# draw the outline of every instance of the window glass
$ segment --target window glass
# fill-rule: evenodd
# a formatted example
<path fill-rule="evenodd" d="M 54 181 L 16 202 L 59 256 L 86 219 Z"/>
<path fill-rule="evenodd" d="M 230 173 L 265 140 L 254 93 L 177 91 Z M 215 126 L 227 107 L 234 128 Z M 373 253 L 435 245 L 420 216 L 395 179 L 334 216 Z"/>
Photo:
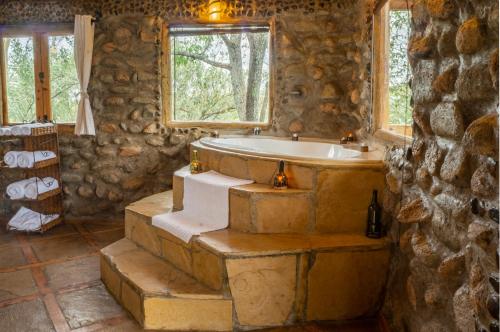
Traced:
<path fill-rule="evenodd" d="M 407 48 L 409 40 L 409 31 L 410 13 L 406 10 L 390 10 L 389 15 L 390 47 L 389 66 L 389 108 L 388 129 L 402 135 L 411 136 L 412 112 L 410 105 L 411 91 L 409 84 L 410 72 L 407 52 Z"/>
<path fill-rule="evenodd" d="M 170 64 L 172 83 L 171 117 L 174 121 L 241 122 L 267 122 L 269 115 L 269 26 L 232 26 L 220 27 L 200 26 L 198 27 L 182 27 L 170 28 Z"/>
<path fill-rule="evenodd" d="M 74 123 L 76 120 L 77 109 L 79 97 L 79 83 L 77 77 L 74 59 L 74 37 L 70 35 L 63 36 L 49 36 L 48 40 L 50 75 L 51 105 L 52 117 L 56 123 Z"/>
<path fill-rule="evenodd" d="M 29 37 L 3 38 L 4 59 L 5 59 L 7 103 L 8 109 L 8 123 L 14 123 L 30 122 L 36 119 L 35 89 L 34 70 L 33 38 Z"/>

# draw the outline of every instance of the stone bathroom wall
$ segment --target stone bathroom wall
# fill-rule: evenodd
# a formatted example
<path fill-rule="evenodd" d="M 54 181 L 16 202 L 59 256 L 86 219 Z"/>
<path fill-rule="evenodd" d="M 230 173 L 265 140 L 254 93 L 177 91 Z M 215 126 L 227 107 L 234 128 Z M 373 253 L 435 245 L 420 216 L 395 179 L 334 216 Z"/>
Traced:
<path fill-rule="evenodd" d="M 208 1 L 119 1 L 75 0 L 25 1 L 0 2 L 0 24 L 71 22 L 75 14 L 95 14 L 97 10 L 103 15 L 96 25 L 93 64 L 89 89 L 97 131 L 96 137 L 77 137 L 70 134 L 60 135 L 66 216 L 101 216 L 114 215 L 131 202 L 148 195 L 170 189 L 173 171 L 188 163 L 188 144 L 208 133 L 198 129 L 173 129 L 164 127 L 160 83 L 160 27 L 163 22 L 175 21 L 192 22 L 197 20 L 201 12 L 205 11 Z M 304 136 L 339 138 L 349 131 L 356 131 L 362 136 L 367 132 L 370 103 L 370 15 L 373 5 L 369 0 L 302 1 L 282 0 L 233 1 L 227 1 L 226 16 L 233 18 L 274 18 L 276 22 L 276 78 L 272 124 L 268 133 L 275 135 L 288 135 L 292 132 L 299 132 Z M 300 95 L 293 95 L 292 91 L 300 91 Z"/>
<path fill-rule="evenodd" d="M 387 187 L 384 204 L 388 222 L 392 218 L 389 234 L 400 245 L 394 250 L 391 275 L 384 311 L 395 331 L 498 331 L 498 69 L 498 2 L 494 0 L 468 1 L 436 0 L 416 0 L 413 7 L 412 35 L 409 50 L 413 75 L 412 85 L 413 97 L 414 141 L 408 149 L 394 148 L 387 154 L 387 163 L 390 171 L 386 178 Z"/>

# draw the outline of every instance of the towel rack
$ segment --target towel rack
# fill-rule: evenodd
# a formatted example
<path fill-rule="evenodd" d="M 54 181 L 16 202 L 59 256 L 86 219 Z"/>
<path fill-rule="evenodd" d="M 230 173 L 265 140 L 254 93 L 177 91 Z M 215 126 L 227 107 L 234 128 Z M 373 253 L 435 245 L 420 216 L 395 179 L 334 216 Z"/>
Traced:
<path fill-rule="evenodd" d="M 56 157 L 51 159 L 35 162 L 32 168 L 11 168 L 3 164 L 3 155 L 0 156 L 2 163 L 0 167 L 0 173 L 7 172 L 13 172 L 18 179 L 27 179 L 33 177 L 43 178 L 46 177 L 51 177 L 57 180 L 59 184 L 58 188 L 48 192 L 38 194 L 36 199 L 21 199 L 15 200 L 9 199 L 6 194 L 2 195 L 1 199 L 7 202 L 7 206 L 15 207 L 19 208 L 24 206 L 36 212 L 43 214 L 59 214 L 58 218 L 40 226 L 40 228 L 36 231 L 42 233 L 63 222 L 63 195 L 61 179 L 59 145 L 58 140 L 57 125 L 47 127 L 31 128 L 31 135 L 19 136 L 0 136 L 0 140 L 20 140 L 21 144 L 15 148 L 17 150 L 21 149 L 25 151 L 51 151 L 55 153 Z"/>

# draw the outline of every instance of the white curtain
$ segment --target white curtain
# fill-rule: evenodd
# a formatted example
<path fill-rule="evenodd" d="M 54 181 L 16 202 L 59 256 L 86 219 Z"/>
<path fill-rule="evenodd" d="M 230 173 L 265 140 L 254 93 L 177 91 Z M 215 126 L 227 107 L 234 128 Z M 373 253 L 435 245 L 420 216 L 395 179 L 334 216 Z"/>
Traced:
<path fill-rule="evenodd" d="M 92 17 L 87 15 L 75 15 L 74 40 L 74 56 L 78 78 L 80 85 L 80 97 L 75 128 L 75 135 L 95 135 L 95 129 L 89 97 L 87 91 L 90 76 L 92 59 L 94 36 L 94 27 L 92 23 Z"/>

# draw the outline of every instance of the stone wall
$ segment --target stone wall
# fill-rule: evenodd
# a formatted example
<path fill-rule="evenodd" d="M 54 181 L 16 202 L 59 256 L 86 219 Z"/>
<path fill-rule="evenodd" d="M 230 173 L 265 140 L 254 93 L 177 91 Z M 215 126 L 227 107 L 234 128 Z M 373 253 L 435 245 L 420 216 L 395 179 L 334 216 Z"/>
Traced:
<path fill-rule="evenodd" d="M 188 162 L 187 148 L 189 143 L 208 133 L 198 129 L 180 129 L 164 128 L 162 119 L 164 115 L 161 100 L 159 55 L 160 51 L 159 33 L 161 24 L 172 20 L 188 22 L 195 21 L 206 8 L 208 1 L 138 1 L 56 0 L 0 2 L 0 24 L 71 22 L 75 14 L 94 14 L 98 11 L 103 15 L 96 25 L 92 73 L 89 88 L 97 130 L 96 138 L 61 135 L 62 173 L 65 197 L 65 208 L 68 216 L 112 215 L 122 211 L 127 204 L 140 198 L 170 188 L 173 171 Z M 227 1 L 226 16 L 233 18 L 274 18 L 276 23 L 276 78 L 272 124 L 268 134 L 289 136 L 291 132 L 299 132 L 304 136 L 339 138 L 349 131 L 356 131 L 363 137 L 368 126 L 368 112 L 370 105 L 369 63 L 370 13 L 373 6 L 372 1 L 364 0 L 307 1 L 275 0 Z M 300 95 L 294 95 L 292 91 L 300 91 Z"/>
<path fill-rule="evenodd" d="M 416 0 L 413 8 L 412 36 L 409 48 L 413 77 L 412 83 L 413 97 L 414 138 L 412 146 L 407 149 L 394 148 L 388 152 L 387 161 L 390 171 L 386 176 L 387 188 L 384 204 L 388 219 L 393 219 L 390 235 L 399 245 L 395 250 L 389 287 L 384 310 L 395 331 L 498 331 L 498 80 L 498 2 L 494 0 L 468 1 L 438 0 Z"/>

